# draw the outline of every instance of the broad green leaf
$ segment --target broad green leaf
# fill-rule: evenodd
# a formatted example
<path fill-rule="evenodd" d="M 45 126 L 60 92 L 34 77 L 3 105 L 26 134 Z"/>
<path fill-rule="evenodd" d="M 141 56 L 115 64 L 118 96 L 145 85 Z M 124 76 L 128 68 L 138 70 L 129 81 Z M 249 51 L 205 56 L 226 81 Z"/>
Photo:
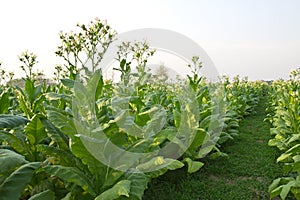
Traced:
<path fill-rule="evenodd" d="M 268 141 L 268 145 L 271 146 L 278 146 L 282 145 L 282 141 L 281 143 L 278 139 L 271 139 Z"/>
<path fill-rule="evenodd" d="M 0 114 L 0 128 L 14 128 L 18 126 L 26 124 L 29 120 L 27 118 L 20 116 L 14 115 Z"/>
<path fill-rule="evenodd" d="M 25 155 L 29 153 L 28 150 L 28 144 L 25 143 L 25 138 L 23 133 L 14 132 L 12 135 L 11 133 L 4 131 L 0 131 L 0 141 L 4 141 L 8 143 L 10 147 L 12 147 L 14 150 L 23 155 Z"/>
<path fill-rule="evenodd" d="M 39 97 L 35 99 L 32 105 L 32 111 L 35 113 L 43 112 L 44 110 L 44 106 L 42 104 L 46 99 L 44 95 L 40 95 Z"/>
<path fill-rule="evenodd" d="M 35 115 L 31 121 L 26 125 L 24 129 L 26 136 L 30 143 L 30 144 L 34 145 L 39 143 L 48 136 L 47 135 L 43 125 L 40 119 L 41 116 L 37 115 Z"/>
<path fill-rule="evenodd" d="M 172 159 L 168 158 L 164 158 L 160 156 L 158 156 L 153 158 L 147 162 L 141 164 L 136 167 L 138 171 L 144 172 L 150 176 L 152 178 L 158 177 L 159 176 L 163 174 L 169 170 L 173 170 L 178 169 L 183 167 L 184 165 L 183 163 L 177 160 Z"/>
<path fill-rule="evenodd" d="M 135 136 L 141 138 L 143 137 L 143 131 L 135 122 L 134 116 L 131 115 L 128 110 L 125 110 L 120 113 L 116 117 L 113 121 L 114 122 L 119 126 L 120 130 L 127 133 L 132 136 Z"/>
<path fill-rule="evenodd" d="M 32 162 L 23 165 L 20 167 L 9 176 L 4 181 L 0 186 L 0 191 L 1 197 L 0 195 L 0 200 L 6 200 L 19 199 L 24 189 L 27 184 L 31 179 L 34 172 L 41 164 L 40 162 Z"/>
<path fill-rule="evenodd" d="M 71 144 L 71 150 L 74 155 L 82 161 L 82 163 L 86 165 L 93 176 L 93 178 L 97 181 L 96 184 L 102 185 L 105 180 L 103 178 L 104 174 L 106 174 L 106 169 L 108 168 L 104 165 L 92 155 L 91 154 L 86 148 L 82 142 L 79 137 L 75 137 Z"/>
<path fill-rule="evenodd" d="M 8 92 L 3 92 L 0 96 L 0 114 L 4 114 L 7 113 L 10 103 L 9 99 L 10 95 Z"/>
<path fill-rule="evenodd" d="M 130 194 L 129 192 L 130 198 L 132 200 L 141 200 L 143 196 L 144 192 L 147 188 L 147 186 L 150 181 L 150 179 L 146 174 L 142 173 L 129 173 L 125 175 L 126 180 L 128 180 L 131 182 L 130 189 Z"/>
<path fill-rule="evenodd" d="M 63 85 L 70 88 L 73 88 L 74 86 L 75 81 L 70 79 L 64 78 L 62 79 L 60 79 Z"/>
<path fill-rule="evenodd" d="M 145 138 L 151 137 L 153 136 L 161 130 L 162 130 L 166 123 L 167 118 L 167 114 L 164 108 L 158 105 L 157 105 L 153 107 L 148 111 L 148 113 L 151 118 L 151 120 L 147 122 L 147 124 L 143 131 L 144 131 Z"/>
<path fill-rule="evenodd" d="M 14 152 L 14 151 L 9 150 L 5 149 L 0 149 L 0 184 L 4 181 L 4 177 L 5 178 L 10 174 L 18 167 L 26 163 L 28 163 L 27 162 L 23 156 Z"/>
<path fill-rule="evenodd" d="M 274 190 L 276 188 L 277 188 L 281 180 L 281 178 L 276 178 L 278 179 L 273 180 L 272 184 L 270 185 L 268 191 L 270 192 Z"/>
<path fill-rule="evenodd" d="M 214 144 L 211 144 L 207 145 L 203 146 L 205 147 L 200 148 L 200 149 L 196 158 L 201 158 L 205 157 L 208 153 L 212 151 L 212 148 L 213 150 L 215 146 Z"/>
<path fill-rule="evenodd" d="M 300 155 L 295 155 L 297 156 L 293 156 L 294 163 L 295 162 L 300 162 Z"/>
<path fill-rule="evenodd" d="M 150 117 L 148 113 L 146 112 L 141 112 L 143 113 L 139 113 L 137 116 L 136 114 L 135 121 L 138 126 L 145 126 L 146 124 L 150 119 Z"/>
<path fill-rule="evenodd" d="M 280 197 L 284 200 L 285 200 L 285 199 L 290 191 L 290 190 L 294 183 L 294 181 L 292 181 L 288 183 L 287 184 L 282 186 L 282 189 L 280 193 Z"/>
<path fill-rule="evenodd" d="M 185 162 L 188 164 L 188 173 L 193 173 L 199 170 L 204 164 L 204 163 L 198 161 L 194 161 L 189 158 L 186 158 L 182 161 Z"/>
<path fill-rule="evenodd" d="M 101 81 L 102 77 L 101 70 L 99 69 L 95 71 L 89 79 L 86 86 L 88 91 L 88 94 L 96 94 L 98 86 L 99 86 L 99 83 L 101 86 Z"/>
<path fill-rule="evenodd" d="M 95 198 L 95 200 L 113 200 L 117 199 L 122 196 L 124 196 L 129 197 L 131 181 L 127 180 L 122 180 L 117 183 L 111 188 L 105 191 Z"/>
<path fill-rule="evenodd" d="M 270 198 L 273 198 L 279 196 L 282 190 L 282 187 L 284 186 L 280 186 L 276 188 L 270 192 Z"/>
<path fill-rule="evenodd" d="M 168 139 L 171 140 L 176 136 L 177 132 L 177 130 L 173 127 L 169 127 L 166 129 L 164 129 L 160 131 L 160 132 L 156 134 L 153 142 L 155 143 L 151 144 L 154 146 L 159 145 Z"/>
<path fill-rule="evenodd" d="M 279 157 L 277 158 L 277 162 L 280 162 L 285 160 L 289 158 L 292 154 L 293 153 L 284 153 Z"/>
<path fill-rule="evenodd" d="M 300 144 L 297 144 L 293 146 L 293 147 L 286 151 L 286 153 L 290 153 L 295 154 L 300 152 Z"/>
<path fill-rule="evenodd" d="M 76 164 L 76 160 L 74 155 L 68 150 L 63 150 L 59 148 L 52 146 L 40 144 L 41 145 L 36 145 L 37 151 L 42 153 L 45 157 L 49 157 L 50 156 L 54 157 L 56 162 L 60 162 L 59 163 L 60 165 L 67 166 L 75 166 Z M 56 164 L 58 163 L 54 163 Z"/>
<path fill-rule="evenodd" d="M 95 191 L 92 189 L 94 188 L 93 185 L 89 179 L 89 177 L 78 169 L 79 168 L 71 167 L 67 167 L 59 165 L 51 165 L 43 168 L 44 170 L 50 174 L 58 177 L 64 181 L 66 183 L 71 183 L 77 185 L 75 186 L 80 186 L 83 190 L 89 193 L 94 196 L 95 195 L 96 195 Z"/>
<path fill-rule="evenodd" d="M 35 98 L 34 93 L 34 81 L 30 80 L 32 79 L 26 78 L 25 83 L 24 90 L 25 88 L 25 94 L 27 98 L 30 102 L 31 103 L 33 102 Z"/>
<path fill-rule="evenodd" d="M 55 193 L 50 190 L 46 190 L 42 192 L 34 195 L 35 196 L 30 197 L 29 200 L 55 200 Z"/>
<path fill-rule="evenodd" d="M 68 117 L 66 111 L 51 110 L 47 110 L 47 115 L 52 124 L 59 129 L 61 130 L 59 131 L 70 137 L 74 136 L 77 132 L 77 130 L 72 120 L 74 118 Z"/>
<path fill-rule="evenodd" d="M 69 142 L 67 136 L 65 135 L 56 127 L 50 122 L 46 119 L 40 119 L 47 132 L 47 134 L 52 140 L 56 142 L 59 147 L 64 150 L 68 150 L 69 149 L 68 144 Z"/>
<path fill-rule="evenodd" d="M 288 146 L 289 144 L 300 139 L 300 134 L 294 134 L 289 140 L 287 143 Z"/>
<path fill-rule="evenodd" d="M 34 101 L 36 100 L 41 93 L 42 89 L 42 86 L 41 85 L 37 85 L 34 89 L 33 97 Z"/>
<path fill-rule="evenodd" d="M 195 136 L 193 141 L 190 146 L 188 150 L 194 152 L 194 151 L 198 151 L 202 144 L 206 143 L 207 142 L 209 138 L 209 134 L 203 129 L 202 128 L 198 128 Z"/>

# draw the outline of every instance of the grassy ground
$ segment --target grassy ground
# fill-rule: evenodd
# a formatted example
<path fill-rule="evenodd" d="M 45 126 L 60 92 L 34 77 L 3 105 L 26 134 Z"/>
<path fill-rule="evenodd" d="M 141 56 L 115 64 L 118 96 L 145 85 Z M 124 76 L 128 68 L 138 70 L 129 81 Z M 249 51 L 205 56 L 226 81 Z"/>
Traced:
<path fill-rule="evenodd" d="M 240 200 L 269 199 L 268 191 L 268 187 L 274 179 L 282 174 L 281 168 L 275 161 L 279 154 L 276 148 L 269 147 L 267 144 L 270 138 L 269 131 L 270 125 L 263 121 L 265 114 L 265 102 L 263 99 L 256 108 L 256 112 L 241 122 L 240 127 L 240 135 L 232 141 L 227 142 L 224 146 L 222 151 L 228 154 L 230 157 L 224 157 L 213 160 L 211 159 L 204 159 L 205 165 L 200 171 L 193 174 L 187 174 L 185 169 L 169 172 L 163 176 L 152 181 L 148 189 L 145 193 L 144 200 L 217 200 L 221 199 L 228 200 Z"/>

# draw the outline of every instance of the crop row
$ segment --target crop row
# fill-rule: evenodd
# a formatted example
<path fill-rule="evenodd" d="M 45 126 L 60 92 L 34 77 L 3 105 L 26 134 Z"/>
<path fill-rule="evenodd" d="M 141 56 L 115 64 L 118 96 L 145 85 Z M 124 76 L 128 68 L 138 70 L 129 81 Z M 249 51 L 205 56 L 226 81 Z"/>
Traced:
<path fill-rule="evenodd" d="M 55 74 L 56 78 L 52 81 L 41 80 L 39 74 L 33 70 L 37 60 L 36 55 L 25 52 L 19 58 L 23 65 L 22 69 L 27 76 L 16 84 L 13 79 L 0 87 L 0 199 L 141 199 L 150 181 L 170 170 L 186 167 L 188 173 L 197 172 L 203 165 L 202 158 L 208 155 L 213 157 L 224 156 L 220 149 L 220 145 L 238 134 L 239 122 L 253 111 L 263 91 L 262 82 L 250 82 L 236 78 L 232 82 L 224 76 L 221 83 L 210 83 L 197 73 L 202 67 L 199 57 L 194 57 L 190 65 L 191 73 L 187 78 L 173 82 L 158 79 L 146 70 L 147 59 L 154 54 L 154 50 L 150 49 L 146 42 L 123 43 L 119 48 L 117 60 L 119 67 L 114 70 L 120 71 L 120 81 L 104 80 L 101 70 L 96 68 L 107 48 L 115 36 L 115 32 L 105 23 L 98 20 L 88 25 L 77 25 L 81 30 L 77 33 L 60 34 L 62 44 L 55 53 L 66 61 L 65 66 L 57 66 Z M 88 69 L 85 63 L 80 60 L 83 52 L 93 65 Z M 98 45 L 102 45 L 101 51 L 94 52 Z"/>
<path fill-rule="evenodd" d="M 266 120 L 270 121 L 272 125 L 270 131 L 273 137 L 269 142 L 269 146 L 276 146 L 282 153 L 277 159 L 277 163 L 283 163 L 283 169 L 286 176 L 275 179 L 269 189 L 271 194 L 270 197 L 280 196 L 284 200 L 290 192 L 298 199 L 300 199 L 300 127 L 300 69 L 299 69 L 292 72 L 288 81 L 281 80 L 273 82 L 270 88 L 269 97 L 269 105 L 267 109 L 268 113 Z"/>

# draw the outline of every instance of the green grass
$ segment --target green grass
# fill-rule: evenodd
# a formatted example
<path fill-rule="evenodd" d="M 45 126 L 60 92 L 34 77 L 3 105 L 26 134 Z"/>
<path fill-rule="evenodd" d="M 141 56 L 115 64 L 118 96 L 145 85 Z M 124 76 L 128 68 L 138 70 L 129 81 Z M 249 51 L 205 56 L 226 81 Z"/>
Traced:
<path fill-rule="evenodd" d="M 269 199 L 268 187 L 275 178 L 281 176 L 282 172 L 281 166 L 276 163 L 276 159 L 279 155 L 278 149 L 271 147 L 267 144 L 270 137 L 269 131 L 270 126 L 267 122 L 263 122 L 265 115 L 265 99 L 263 99 L 256 108 L 256 112 L 242 121 L 240 125 L 240 135 L 233 140 L 227 142 L 221 150 L 230 156 L 214 159 L 205 158 L 205 166 L 199 171 L 193 174 L 187 174 L 186 169 L 168 172 L 163 176 L 152 181 L 148 189 L 145 193 L 144 200 L 158 199 L 161 200 L 194 200 L 198 199 L 205 200 L 213 200 L 224 199 L 226 200 Z"/>

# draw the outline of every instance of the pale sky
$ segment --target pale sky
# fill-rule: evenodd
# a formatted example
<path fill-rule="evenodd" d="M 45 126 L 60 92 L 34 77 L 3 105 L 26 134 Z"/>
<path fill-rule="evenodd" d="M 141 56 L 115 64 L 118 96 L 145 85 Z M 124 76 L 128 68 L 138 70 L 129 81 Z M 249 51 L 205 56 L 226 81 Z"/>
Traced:
<path fill-rule="evenodd" d="M 213 61 L 220 75 L 226 74 L 232 77 L 233 75 L 248 76 L 250 80 L 263 79 L 268 80 L 282 78 L 287 78 L 291 70 L 300 67 L 300 1 L 296 0 L 186 0 L 153 0 L 149 1 L 137 0 L 112 0 L 108 1 L 96 0 L 77 1 L 73 0 L 54 0 L 50 1 L 26 0 L 1 1 L 0 22 L 1 26 L 0 37 L 0 59 L 4 68 L 20 74 L 20 63 L 17 56 L 26 49 L 37 54 L 39 63 L 37 67 L 51 77 L 55 64 L 62 61 L 53 54 L 60 43 L 58 34 L 61 30 L 67 32 L 76 29 L 77 22 L 88 23 L 96 17 L 107 21 L 118 33 L 140 28 L 160 28 L 172 30 L 185 35 L 195 41 L 203 48 Z"/>

